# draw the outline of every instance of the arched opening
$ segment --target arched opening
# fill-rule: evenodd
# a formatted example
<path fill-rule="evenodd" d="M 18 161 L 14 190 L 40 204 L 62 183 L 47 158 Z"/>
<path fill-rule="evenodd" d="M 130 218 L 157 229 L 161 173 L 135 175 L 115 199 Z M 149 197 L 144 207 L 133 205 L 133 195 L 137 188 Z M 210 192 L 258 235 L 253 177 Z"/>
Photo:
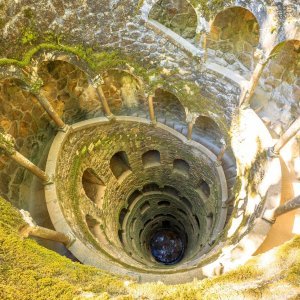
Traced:
<path fill-rule="evenodd" d="M 184 0 L 159 0 L 153 7 L 150 12 L 149 18 L 155 20 L 165 26 L 169 28 L 176 33 L 186 39 L 194 39 L 196 34 L 197 20 L 197 16 L 195 11 L 191 4 Z"/>
<path fill-rule="evenodd" d="M 196 216 L 198 215 L 194 215 L 194 217 L 198 226 L 199 229 L 200 227 L 200 222 L 198 217 Z"/>
<path fill-rule="evenodd" d="M 144 167 L 144 168 L 148 168 L 158 166 L 160 166 L 160 152 L 156 150 L 150 150 L 148 151 L 142 155 L 142 160 Z"/>
<path fill-rule="evenodd" d="M 166 185 L 165 187 L 164 185 L 164 191 L 169 194 L 172 195 L 177 196 L 175 197 L 179 196 L 180 196 L 180 195 L 179 191 L 175 188 L 171 186 Z"/>
<path fill-rule="evenodd" d="M 168 201 L 164 200 L 160 201 L 156 204 L 159 206 L 169 206 L 172 204 Z"/>
<path fill-rule="evenodd" d="M 193 127 L 193 137 L 197 137 L 196 136 L 205 138 L 209 141 L 219 146 L 221 146 L 222 145 L 221 140 L 223 138 L 223 134 L 222 134 L 218 125 L 217 124 L 212 118 L 204 116 L 199 116 L 196 120 L 196 121 Z"/>
<path fill-rule="evenodd" d="M 118 230 L 118 236 L 121 243 L 123 243 L 123 230 Z"/>
<path fill-rule="evenodd" d="M 191 210 L 193 209 L 193 206 L 191 202 L 185 197 L 180 197 L 181 201 Z"/>
<path fill-rule="evenodd" d="M 158 89 L 155 91 L 155 95 L 153 99 L 154 103 L 154 108 L 157 120 L 158 121 L 167 125 L 174 128 L 182 133 L 182 130 L 186 128 L 186 123 L 185 121 L 186 117 L 185 110 L 183 106 L 177 97 L 173 94 L 169 92 L 162 89 Z"/>
<path fill-rule="evenodd" d="M 127 200 L 127 207 L 130 207 L 132 203 L 133 203 L 135 199 L 141 195 L 142 195 L 141 191 L 137 190 L 136 190 L 132 193 L 131 193 Z"/>
<path fill-rule="evenodd" d="M 140 211 L 142 215 L 150 208 L 150 204 L 147 200 L 140 208 Z"/>
<path fill-rule="evenodd" d="M 123 208 L 120 213 L 119 216 L 119 222 L 121 229 L 122 227 L 122 225 L 125 217 L 128 212 L 129 211 L 125 208 Z"/>
<path fill-rule="evenodd" d="M 291 124 L 300 114 L 300 67 L 300 40 L 290 40 L 280 44 L 272 51 L 271 55 L 274 55 L 265 67 L 260 80 L 260 85 L 253 97 L 251 103 L 251 107 L 256 110 L 258 114 L 267 124 L 273 137 L 277 138 L 283 134 L 288 129 Z"/>
<path fill-rule="evenodd" d="M 83 172 L 82 181 L 82 185 L 84 190 L 87 197 L 99 207 L 100 207 L 103 201 L 103 199 L 105 191 L 105 185 L 102 180 L 98 177 L 94 170 L 90 168 L 88 168 Z"/>
<path fill-rule="evenodd" d="M 199 188 L 201 191 L 205 196 L 206 197 L 208 198 L 210 195 L 210 188 L 208 184 L 205 180 L 202 179 L 199 184 Z"/>
<path fill-rule="evenodd" d="M 254 57 L 254 52 L 259 43 L 259 25 L 255 16 L 247 9 L 240 7 L 232 7 L 227 9 L 226 9 L 217 14 L 211 26 L 211 30 L 208 36 L 207 47 L 215 51 L 211 51 L 212 56 L 217 56 L 217 59 L 220 64 L 229 65 L 234 65 L 235 70 L 245 71 L 254 69 L 255 64 Z M 242 69 L 246 67 L 246 70 Z"/>
<path fill-rule="evenodd" d="M 116 115 L 130 115 L 137 116 L 146 117 L 148 112 L 147 100 L 145 96 L 140 82 L 132 75 L 127 72 L 122 71 L 118 70 L 110 70 L 103 73 L 103 81 L 102 88 L 105 96 L 107 100 L 109 106 L 112 113 Z"/>
<path fill-rule="evenodd" d="M 99 231 L 97 227 L 99 227 L 99 222 L 90 215 L 88 213 L 85 218 L 87 226 L 88 226 L 89 230 L 93 235 L 93 236 L 97 238 L 98 232 Z"/>
<path fill-rule="evenodd" d="M 153 191 L 157 191 L 161 189 L 159 188 L 158 184 L 154 183 L 150 183 L 145 185 L 144 184 L 142 191 L 144 193 L 145 193 Z"/>
<path fill-rule="evenodd" d="M 129 163 L 127 155 L 124 151 L 120 151 L 113 155 L 113 156 L 110 161 L 110 166 L 111 170 L 114 175 L 118 180 L 122 180 L 125 177 L 131 173 L 131 169 Z"/>
<path fill-rule="evenodd" d="M 71 124 L 86 119 L 98 116 L 102 116 L 101 104 L 94 88 L 89 85 L 88 82 L 87 76 L 84 72 L 74 65 L 65 61 L 56 60 L 54 61 L 49 61 L 42 63 L 39 67 L 38 74 L 43 81 L 42 93 L 52 105 L 55 110 L 62 118 L 65 122 Z"/>
<path fill-rule="evenodd" d="M 185 161 L 181 159 L 175 159 L 173 162 L 173 172 L 181 175 L 187 177 L 189 176 L 189 172 L 190 168 L 189 164 Z"/>
<path fill-rule="evenodd" d="M 207 229 L 211 229 L 213 224 L 213 218 L 214 216 L 212 212 L 211 212 L 206 216 L 207 224 Z"/>

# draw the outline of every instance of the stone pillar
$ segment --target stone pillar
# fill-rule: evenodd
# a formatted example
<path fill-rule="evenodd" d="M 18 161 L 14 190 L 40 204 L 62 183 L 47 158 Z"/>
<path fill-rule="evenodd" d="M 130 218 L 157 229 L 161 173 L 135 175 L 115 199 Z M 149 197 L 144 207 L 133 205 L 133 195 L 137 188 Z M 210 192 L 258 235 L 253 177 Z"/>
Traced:
<path fill-rule="evenodd" d="M 43 82 L 41 78 L 40 78 L 35 70 L 31 69 L 27 72 L 24 68 L 23 71 L 26 75 L 26 84 L 23 88 L 28 91 L 32 93 L 37 99 L 40 104 L 45 110 L 50 117 L 61 131 L 65 131 L 67 127 L 67 126 L 63 121 L 50 103 L 40 92 L 41 86 L 42 88 Z"/>
<path fill-rule="evenodd" d="M 19 164 L 25 168 L 39 178 L 45 183 L 49 183 L 50 181 L 50 179 L 48 175 L 38 167 L 17 151 L 15 151 L 15 153 L 11 155 L 11 158 L 17 162 Z"/>
<path fill-rule="evenodd" d="M 39 226 L 37 226 L 27 211 L 22 210 L 20 211 L 24 220 L 27 224 L 19 229 L 19 232 L 22 237 L 25 237 L 32 236 L 41 238 L 58 242 L 65 244 L 67 246 L 71 245 L 73 241 L 73 239 L 69 236 L 63 233 L 53 230 Z"/>
<path fill-rule="evenodd" d="M 6 134 L 2 131 L 0 131 L 0 155 L 1 153 L 10 157 L 14 160 L 19 164 L 24 167 L 29 171 L 39 178 L 45 183 L 49 183 L 50 181 L 50 177 L 43 171 L 35 165 L 20 153 L 19 152 L 15 150 L 15 143 L 14 139 L 11 135 L 7 134 Z"/>
<path fill-rule="evenodd" d="M 288 201 L 282 205 L 276 208 L 274 213 L 274 217 L 277 218 L 277 217 L 286 213 L 293 210 L 300 208 L 300 195 L 298 195 L 298 196 Z"/>
<path fill-rule="evenodd" d="M 50 117 L 61 131 L 66 131 L 67 126 L 63 121 L 58 114 L 54 109 L 48 100 L 42 95 L 39 93 L 35 92 L 33 93 L 41 105 L 45 110 Z"/>
<path fill-rule="evenodd" d="M 149 112 L 151 123 L 154 124 L 156 123 L 155 112 L 154 113 L 153 98 L 154 96 L 153 95 L 149 95 L 148 98 Z"/>
<path fill-rule="evenodd" d="M 188 125 L 187 139 L 190 140 L 192 139 L 192 132 L 194 124 L 193 122 L 189 122 Z"/>
<path fill-rule="evenodd" d="M 295 122 L 292 123 L 292 124 L 288 129 L 279 139 L 271 151 L 272 151 L 274 155 L 279 155 L 280 150 L 297 134 L 300 130 L 300 117 L 298 117 Z"/>
<path fill-rule="evenodd" d="M 96 78 L 90 79 L 90 83 L 95 89 L 99 99 L 102 105 L 103 109 L 104 112 L 107 117 L 112 117 L 113 115 L 111 112 L 111 111 L 106 98 L 102 89 L 101 84 L 103 84 L 103 80 L 100 74 L 95 77 Z"/>
<path fill-rule="evenodd" d="M 221 139 L 222 147 L 220 150 L 220 151 L 217 157 L 217 161 L 221 162 L 224 155 L 226 151 L 227 147 L 227 145 L 223 139 Z"/>
<path fill-rule="evenodd" d="M 265 57 L 261 51 L 257 50 L 255 55 L 260 57 L 259 61 L 256 66 L 254 71 L 253 72 L 250 80 L 247 87 L 240 97 L 240 106 L 248 107 L 250 104 L 251 99 L 253 95 L 258 84 L 260 78 L 265 66 L 268 62 L 270 57 Z"/>
<path fill-rule="evenodd" d="M 202 15 L 198 15 L 198 23 L 196 31 L 196 40 L 195 40 L 198 45 L 198 42 L 201 46 L 204 52 L 202 60 L 203 60 L 204 63 L 207 59 L 207 41 L 211 27 L 211 22 L 208 22 Z"/>
<path fill-rule="evenodd" d="M 187 139 L 190 140 L 192 139 L 192 135 L 193 127 L 195 123 L 197 118 L 198 118 L 199 114 L 195 113 L 190 113 L 186 111 L 186 121 L 188 124 Z"/>
<path fill-rule="evenodd" d="M 208 33 L 204 32 L 202 38 L 203 38 L 202 41 L 202 45 L 204 52 L 204 54 L 203 59 L 205 63 L 207 60 L 207 55 L 208 57 L 207 50 L 207 39 Z"/>
<path fill-rule="evenodd" d="M 296 209 L 300 208 L 300 195 L 298 195 L 298 196 L 288 201 L 274 209 L 270 210 L 266 210 L 264 213 L 263 218 L 268 221 L 272 223 L 274 223 L 275 222 L 277 217 L 284 214 Z"/>

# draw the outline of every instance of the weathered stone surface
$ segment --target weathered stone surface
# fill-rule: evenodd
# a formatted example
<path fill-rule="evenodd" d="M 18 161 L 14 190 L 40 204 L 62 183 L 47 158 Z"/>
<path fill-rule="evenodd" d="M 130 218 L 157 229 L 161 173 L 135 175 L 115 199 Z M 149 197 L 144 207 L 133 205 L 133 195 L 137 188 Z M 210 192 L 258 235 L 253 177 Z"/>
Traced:
<path fill-rule="evenodd" d="M 87 73 L 76 67 L 76 61 L 93 53 L 104 51 L 117 51 L 126 62 L 122 66 L 126 72 L 119 70 L 112 71 L 108 57 L 100 56 L 91 63 L 100 62 L 106 64 L 101 73 L 107 72 L 103 88 L 112 110 L 116 115 L 141 115 L 147 117 L 147 93 L 155 94 L 155 115 L 169 126 L 186 133 L 186 111 L 198 114 L 203 118 L 209 117 L 212 122 L 195 122 L 195 132 L 209 135 L 210 142 L 215 146 L 224 135 L 230 141 L 228 134 L 241 90 L 242 82 L 246 84 L 258 60 L 254 55 L 255 47 L 261 47 L 266 56 L 275 45 L 287 39 L 292 40 L 284 45 L 279 55 L 271 58 L 260 80 L 261 93 L 257 93 L 253 100 L 260 116 L 265 119 L 269 129 L 276 138 L 284 132 L 299 113 L 299 45 L 296 33 L 299 5 L 297 0 L 279 1 L 208 1 L 198 6 L 196 11 L 185 1 L 157 1 L 147 0 L 143 2 L 122 0 L 116 1 L 82 1 L 55 0 L 49 1 L 22 0 L 18 1 L 9 0 L 0 5 L 0 26 L 2 41 L 0 48 L 2 58 L 23 59 L 26 52 L 33 49 L 42 42 L 49 43 L 52 47 L 76 45 L 74 64 L 60 60 L 42 63 L 41 58 L 49 59 L 49 50 L 41 51 L 34 56 L 30 65 L 35 65 L 44 81 L 42 92 L 65 122 L 71 124 L 81 120 L 103 115 L 102 106 L 94 89 L 89 85 Z M 21 89 L 19 82 L 8 79 L 0 84 L 0 124 L 7 132 L 15 137 L 17 149 L 33 161 L 42 165 L 47 151 L 46 145 L 54 136 L 53 123 L 33 95 Z M 21 207 L 31 193 L 32 177 L 5 158 L 0 158 L 1 194 Z M 183 50 L 166 35 L 147 27 L 141 17 L 140 7 L 144 5 L 154 6 L 155 19 L 187 39 L 198 49 L 203 50 L 205 32 L 207 32 L 208 63 L 216 63 L 217 68 L 211 69 L 204 63 L 204 56 L 194 57 L 187 51 Z M 135 77 L 143 73 L 147 74 L 141 82 Z M 117 142 L 124 147 L 130 146 L 120 138 Z M 92 153 L 95 145 L 89 144 L 86 151 Z M 1 69 L 1 75 L 8 78 L 10 73 Z M 293 156 L 288 165 L 293 165 L 297 155 Z M 196 34 L 196 27 L 201 33 L 201 40 Z M 292 146 L 299 149 L 299 140 Z M 139 135 L 139 129 L 129 133 Z M 208 21 L 213 22 L 209 33 Z M 160 90 L 171 91 L 160 95 Z M 232 9 L 224 9 L 230 6 L 238 6 Z M 243 206 L 236 213 L 242 213 Z M 72 146 L 67 150 L 72 154 Z"/>

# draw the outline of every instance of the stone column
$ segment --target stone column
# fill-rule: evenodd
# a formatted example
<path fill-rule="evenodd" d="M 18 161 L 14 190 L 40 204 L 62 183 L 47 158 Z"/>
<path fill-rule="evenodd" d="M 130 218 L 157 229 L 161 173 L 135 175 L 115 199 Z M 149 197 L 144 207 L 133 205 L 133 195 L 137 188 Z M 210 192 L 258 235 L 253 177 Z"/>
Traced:
<path fill-rule="evenodd" d="M 189 122 L 188 125 L 187 139 L 190 140 L 192 139 L 192 132 L 194 124 L 193 122 Z"/>
<path fill-rule="evenodd" d="M 154 124 L 156 123 L 155 112 L 154 113 L 153 98 L 154 96 L 153 95 L 149 95 L 148 98 L 149 112 L 151 123 Z"/>
<path fill-rule="evenodd" d="M 272 151 L 274 155 L 279 155 L 280 150 L 297 134 L 300 130 L 300 117 L 298 117 L 295 122 L 292 123 L 292 124 L 288 129 L 279 139 L 271 151 Z"/>
<path fill-rule="evenodd" d="M 58 114 L 54 109 L 48 100 L 42 95 L 39 93 L 35 92 L 33 93 L 41 105 L 45 110 L 50 117 L 61 131 L 66 131 L 67 126 L 63 121 Z"/>
<path fill-rule="evenodd" d="M 208 53 L 207 52 L 207 39 L 208 33 L 204 32 L 202 38 L 203 38 L 202 41 L 202 45 L 204 52 L 204 54 L 203 59 L 205 63 L 207 60 Z"/>
<path fill-rule="evenodd" d="M 187 113 L 186 116 L 187 114 L 186 119 L 186 121 L 188 124 L 187 139 L 190 140 L 192 139 L 192 135 L 193 127 L 195 123 L 197 118 L 198 118 L 199 114 L 195 113 Z"/>
<path fill-rule="evenodd" d="M 270 210 L 266 210 L 264 213 L 263 218 L 268 221 L 272 223 L 274 223 L 275 222 L 277 217 L 284 214 L 296 209 L 300 208 L 300 195 L 298 195 L 298 196 L 288 201 L 274 209 Z"/>
<path fill-rule="evenodd" d="M 68 246 L 73 243 L 73 239 L 69 236 L 63 233 L 53 230 L 39 226 L 37 226 L 27 211 L 22 210 L 20 211 L 24 220 L 27 224 L 19 229 L 19 232 L 22 237 L 25 237 L 32 236 L 41 238 L 58 242 L 62 243 Z"/>
<path fill-rule="evenodd" d="M 298 195 L 298 196 L 288 201 L 282 205 L 276 208 L 274 213 L 274 217 L 277 218 L 277 217 L 286 213 L 293 210 L 300 208 L 300 195 Z"/>
<path fill-rule="evenodd" d="M 196 37 L 195 42 L 201 44 L 201 46 L 204 52 L 202 60 L 203 60 L 204 63 L 207 59 L 207 40 L 211 29 L 211 25 L 202 15 L 198 15 L 198 22 L 196 30 Z"/>
<path fill-rule="evenodd" d="M 40 92 L 41 86 L 42 88 L 43 83 L 42 79 L 39 77 L 36 71 L 31 69 L 27 72 L 24 68 L 23 71 L 26 75 L 26 83 L 23 87 L 23 88 L 33 94 L 37 99 L 40 104 L 45 110 L 50 117 L 61 131 L 65 131 L 67 127 L 67 126 L 63 121 L 50 103 Z"/>
<path fill-rule="evenodd" d="M 262 73 L 264 69 L 270 58 L 270 56 L 266 57 L 263 54 L 260 50 L 257 50 L 255 55 L 260 57 L 259 61 L 256 66 L 254 71 L 253 72 L 250 80 L 247 87 L 240 97 L 240 106 L 248 107 L 250 104 L 251 99 L 254 93 L 257 86 Z"/>
<path fill-rule="evenodd" d="M 113 115 L 111 112 L 111 111 L 106 98 L 102 89 L 101 84 L 103 84 L 104 83 L 102 78 L 101 75 L 97 75 L 95 78 L 91 79 L 90 78 L 90 83 L 95 89 L 99 99 L 102 105 L 103 109 L 104 112 L 107 117 L 112 117 Z"/>
<path fill-rule="evenodd" d="M 15 150 L 15 142 L 14 138 L 10 135 L 9 134 L 5 134 L 3 130 L 0 130 L 0 154 L 3 154 L 9 156 L 19 164 L 24 167 L 29 171 L 39 178 L 45 183 L 49 183 L 50 181 L 50 177 L 43 171 L 35 165 L 20 153 L 19 152 Z"/>
<path fill-rule="evenodd" d="M 224 155 L 226 151 L 227 147 L 227 145 L 223 139 L 221 139 L 222 147 L 220 150 L 220 151 L 217 157 L 217 161 L 221 162 Z"/>

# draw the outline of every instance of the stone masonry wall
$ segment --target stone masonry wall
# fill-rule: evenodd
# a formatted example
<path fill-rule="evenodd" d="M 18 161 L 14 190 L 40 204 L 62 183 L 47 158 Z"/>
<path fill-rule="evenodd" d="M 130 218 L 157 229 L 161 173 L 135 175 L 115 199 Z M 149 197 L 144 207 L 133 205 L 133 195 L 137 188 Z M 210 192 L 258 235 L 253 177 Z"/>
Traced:
<path fill-rule="evenodd" d="M 253 71 L 257 61 L 254 58 L 254 53 L 259 43 L 259 25 L 254 15 L 249 11 L 240 7 L 236 7 L 234 8 L 229 8 L 218 14 L 214 20 L 208 37 L 207 47 L 209 48 L 209 55 L 212 56 L 212 60 L 217 62 L 223 66 L 227 66 L 243 75 L 249 74 L 249 71 Z M 249 69 L 248 73 L 244 68 Z"/>
<path fill-rule="evenodd" d="M 126 200 L 133 191 L 153 182 L 158 184 L 162 187 L 166 185 L 173 186 L 193 204 L 194 208 L 201 211 L 201 217 L 205 220 L 205 216 L 211 214 L 215 223 L 220 210 L 220 189 L 217 175 L 213 165 L 204 154 L 199 151 L 188 152 L 190 148 L 163 130 L 144 124 L 117 122 L 94 128 L 88 128 L 81 132 L 71 134 L 69 140 L 63 147 L 59 161 L 56 182 L 58 192 L 65 216 L 69 223 L 83 239 L 92 238 L 85 223 L 85 215 L 89 214 L 98 221 L 100 226 L 106 234 L 102 234 L 111 241 L 118 241 L 119 212 L 126 206 Z M 102 207 L 97 209 L 85 195 L 82 185 L 82 174 L 88 168 L 92 168 L 106 187 Z M 110 158 L 119 151 L 125 151 L 128 157 L 129 165 L 132 172 L 120 182 L 113 175 L 110 166 Z M 142 154 L 149 150 L 158 150 L 161 154 L 161 167 L 144 169 L 142 163 Z M 190 176 L 186 178 L 172 172 L 174 159 L 185 159 L 190 166 Z M 202 178 L 209 183 L 211 194 L 204 206 L 200 206 L 199 195 L 196 190 Z M 114 242 L 120 252 L 122 248 L 120 244 Z M 202 239 L 209 239 L 206 232 Z M 201 224 L 205 227 L 205 222 L 200 219 Z M 82 232 L 88 235 L 83 236 Z M 77 138 L 78 134 L 81 138 Z"/>
<path fill-rule="evenodd" d="M 173 0 L 159 0 L 154 6 L 150 12 L 149 17 L 155 20 L 169 28 L 181 36 L 187 39 L 194 40 L 196 33 L 197 21 L 197 17 L 194 9 L 187 1 Z"/>

